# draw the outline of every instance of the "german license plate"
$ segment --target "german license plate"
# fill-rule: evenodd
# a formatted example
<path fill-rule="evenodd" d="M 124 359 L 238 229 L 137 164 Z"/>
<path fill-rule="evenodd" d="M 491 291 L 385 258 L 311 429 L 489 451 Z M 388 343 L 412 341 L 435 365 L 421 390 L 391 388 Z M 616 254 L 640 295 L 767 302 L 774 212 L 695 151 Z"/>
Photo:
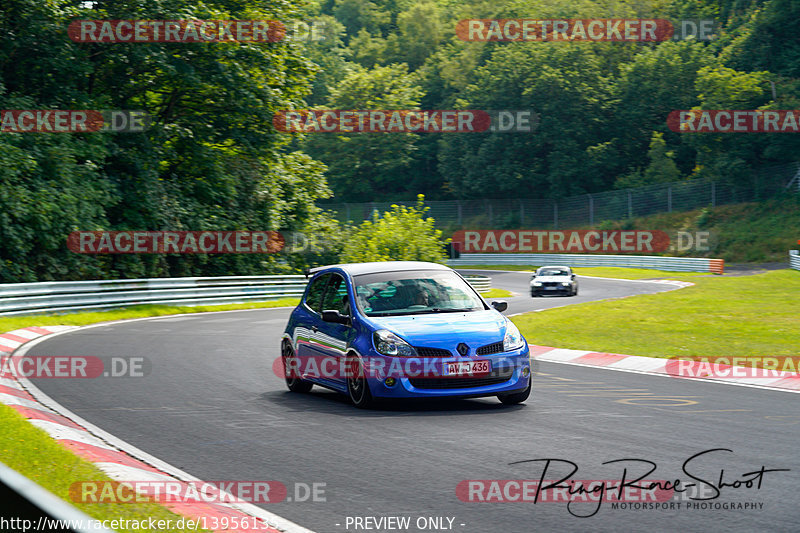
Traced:
<path fill-rule="evenodd" d="M 445 375 L 450 376 L 471 376 L 487 374 L 491 372 L 491 360 L 475 360 L 477 361 L 458 362 L 445 364 Z"/>
<path fill-rule="evenodd" d="M 545 287 L 545 290 L 555 290 L 559 287 L 547 286 L 549 287 Z"/>

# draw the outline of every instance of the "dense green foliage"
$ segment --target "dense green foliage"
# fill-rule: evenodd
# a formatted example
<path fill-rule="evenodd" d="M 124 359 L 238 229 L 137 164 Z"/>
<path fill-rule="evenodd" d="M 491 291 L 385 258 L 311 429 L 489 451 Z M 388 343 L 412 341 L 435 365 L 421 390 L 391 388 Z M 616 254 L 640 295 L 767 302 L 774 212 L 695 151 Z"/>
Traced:
<path fill-rule="evenodd" d="M 337 261 L 347 232 L 315 205 L 328 198 L 340 202 L 455 198 L 555 198 L 699 176 L 748 184 L 755 169 L 797 159 L 797 134 L 678 134 L 667 129 L 666 116 L 671 110 L 692 108 L 789 109 L 800 107 L 800 39 L 791 27 L 800 5 L 792 0 L 344 0 L 147 0 L 4 0 L 0 6 L 0 109 L 144 109 L 156 119 L 144 133 L 0 133 L 0 282 L 263 273 Z M 352 109 L 531 109 L 542 117 L 537 131 L 523 134 L 476 133 L 288 134 L 276 132 L 271 121 L 277 110 L 310 108 Z M 717 40 L 658 43 L 464 42 L 455 35 L 455 23 L 466 18 L 714 18 L 722 23 Z M 68 38 L 67 25 L 74 19 L 316 19 L 326 25 L 322 42 L 181 44 L 77 44 Z M 326 244 L 303 254 L 259 255 L 77 255 L 65 248 L 66 235 L 75 230 L 279 230 L 288 234 L 302 233 Z"/>
<path fill-rule="evenodd" d="M 365 221 L 352 232 L 345 243 L 340 257 L 342 262 L 358 262 L 404 260 L 414 260 L 444 263 L 446 259 L 442 238 L 442 231 L 435 229 L 435 219 L 424 216 L 427 209 L 423 205 L 423 195 L 419 196 L 417 205 L 410 207 L 393 205 L 391 210 L 380 216 L 376 213 L 373 219 Z"/>
<path fill-rule="evenodd" d="M 797 134 L 681 134 L 670 131 L 665 121 L 670 111 L 684 109 L 796 109 L 800 100 L 800 38 L 791 28 L 800 7 L 794 0 L 467 0 L 320 0 L 316 12 L 337 19 L 343 30 L 335 46 L 326 47 L 326 89 L 317 89 L 308 104 L 319 109 L 342 109 L 342 96 L 357 84 L 359 90 L 346 100 L 356 107 L 375 102 L 375 108 L 460 109 L 531 109 L 541 115 L 541 126 L 533 134 L 306 134 L 305 150 L 329 166 L 327 176 L 337 202 L 410 200 L 419 192 L 431 199 L 464 198 L 562 197 L 637 185 L 706 176 L 746 184 L 754 169 L 798 159 Z M 455 35 L 455 24 L 464 18 L 549 18 L 713 18 L 722 25 L 716 39 L 708 43 L 692 40 L 652 43 L 464 42 Z M 394 87 L 386 87 L 386 72 L 394 72 Z M 773 100 L 770 82 L 775 83 L 777 97 Z M 381 101 L 383 94 L 396 97 Z"/>
<path fill-rule="evenodd" d="M 143 109 L 156 118 L 150 130 L 142 133 L 0 133 L 0 282 L 70 279 L 263 273 L 276 259 L 257 255 L 144 255 L 88 256 L 71 253 L 65 246 L 66 237 L 73 230 L 269 230 L 304 230 L 322 218 L 314 202 L 330 194 L 323 176 L 324 166 L 305 154 L 287 149 L 288 138 L 272 128 L 272 116 L 278 110 L 302 105 L 317 67 L 303 55 L 303 44 L 288 41 L 265 44 L 128 44 L 76 43 L 67 38 L 67 26 L 72 19 L 302 19 L 302 4 L 280 0 L 223 1 L 157 0 L 147 2 L 120 0 L 95 2 L 89 8 L 77 0 L 5 0 L 0 8 L 0 109 Z"/>

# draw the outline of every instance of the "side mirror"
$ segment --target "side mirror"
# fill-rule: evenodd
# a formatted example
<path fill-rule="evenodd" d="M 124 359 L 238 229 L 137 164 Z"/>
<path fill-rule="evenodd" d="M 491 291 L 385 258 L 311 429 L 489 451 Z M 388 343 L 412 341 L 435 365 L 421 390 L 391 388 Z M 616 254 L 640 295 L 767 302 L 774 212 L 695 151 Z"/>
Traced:
<path fill-rule="evenodd" d="M 350 317 L 346 315 L 342 315 L 338 310 L 322 310 L 322 320 L 325 322 L 338 323 L 347 325 L 350 321 Z"/>
<path fill-rule="evenodd" d="M 571 280 L 572 278 L 573 280 L 576 278 L 576 274 L 573 273 L 571 276 Z"/>
<path fill-rule="evenodd" d="M 507 302 L 503 300 L 498 300 L 500 301 L 493 301 L 491 302 L 491 306 L 495 309 L 500 312 L 502 312 L 506 311 L 508 307 L 508 303 Z"/>

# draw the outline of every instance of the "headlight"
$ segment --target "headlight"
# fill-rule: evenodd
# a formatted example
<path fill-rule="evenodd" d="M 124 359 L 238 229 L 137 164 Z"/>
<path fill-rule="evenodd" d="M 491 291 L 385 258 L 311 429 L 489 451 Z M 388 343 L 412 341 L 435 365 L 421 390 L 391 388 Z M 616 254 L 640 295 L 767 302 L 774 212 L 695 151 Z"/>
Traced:
<path fill-rule="evenodd" d="M 374 345 L 377 351 L 383 355 L 394 356 L 414 357 L 417 356 L 415 349 L 404 340 L 390 331 L 382 329 L 375 332 L 373 336 Z"/>
<path fill-rule="evenodd" d="M 516 325 L 508 319 L 507 321 L 507 326 L 503 344 L 504 351 L 509 351 L 521 348 L 524 344 L 523 338 Z"/>
<path fill-rule="evenodd" d="M 533 287 L 534 286 L 538 286 L 537 287 L 542 285 L 542 283 L 537 281 L 536 281 L 532 282 Z"/>
<path fill-rule="evenodd" d="M 563 286 L 567 287 L 571 285 L 571 282 L 562 282 L 562 286 Z"/>

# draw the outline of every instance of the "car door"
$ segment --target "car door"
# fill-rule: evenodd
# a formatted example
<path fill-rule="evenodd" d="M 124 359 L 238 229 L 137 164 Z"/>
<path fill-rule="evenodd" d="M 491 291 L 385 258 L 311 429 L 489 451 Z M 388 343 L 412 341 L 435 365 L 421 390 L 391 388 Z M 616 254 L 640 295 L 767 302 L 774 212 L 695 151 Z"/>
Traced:
<path fill-rule="evenodd" d="M 321 322 L 321 310 L 324 293 L 331 276 L 331 273 L 323 274 L 312 280 L 306 293 L 302 304 L 298 310 L 298 320 L 293 334 L 296 345 L 296 350 L 302 372 L 308 365 L 308 359 L 315 356 L 317 352 L 316 347 L 317 343 L 316 338 Z"/>
<path fill-rule="evenodd" d="M 339 384 L 344 384 L 346 376 L 343 371 L 347 349 L 355 334 L 353 325 L 328 322 L 324 322 L 320 319 L 316 338 L 318 342 L 316 349 L 322 356 L 320 363 L 320 368 L 326 379 Z M 327 285 L 323 298 L 321 310 L 335 310 L 346 316 L 352 316 L 350 297 L 346 280 L 341 274 L 333 273 Z"/>

